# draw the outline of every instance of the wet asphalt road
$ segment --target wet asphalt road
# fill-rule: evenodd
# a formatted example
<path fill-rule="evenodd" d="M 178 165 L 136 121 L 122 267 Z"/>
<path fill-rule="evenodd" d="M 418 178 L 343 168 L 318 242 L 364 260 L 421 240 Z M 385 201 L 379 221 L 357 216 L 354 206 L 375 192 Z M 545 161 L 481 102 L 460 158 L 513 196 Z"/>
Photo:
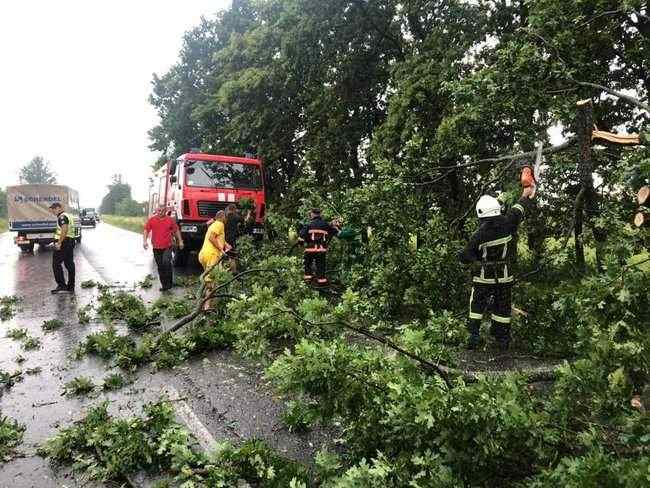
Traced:
<path fill-rule="evenodd" d="M 114 372 L 106 362 L 92 358 L 77 361 L 69 356 L 85 335 L 103 329 L 103 324 L 78 325 L 77 310 L 95 299 L 97 291 L 93 289 L 82 290 L 78 285 L 76 296 L 52 295 L 48 292 L 54 285 L 51 269 L 51 252 L 38 250 L 32 255 L 22 255 L 13 243 L 13 234 L 0 234 L 0 295 L 17 295 L 23 299 L 14 318 L 0 323 L 0 369 L 11 372 L 41 366 L 42 373 L 32 376 L 24 375 L 24 380 L 8 390 L 0 391 L 0 412 L 26 425 L 24 444 L 19 448 L 23 456 L 0 465 L 0 488 L 90 486 L 65 471 L 54 470 L 35 453 L 36 447 L 62 427 L 83 416 L 85 409 L 107 399 L 112 412 L 122 415 L 138 414 L 143 403 L 156 400 L 164 395 L 173 399 L 179 417 L 197 437 L 203 446 L 225 439 L 235 442 L 250 438 L 262 439 L 291 458 L 307 462 L 327 439 L 325 434 L 316 432 L 300 435 L 291 434 L 283 427 L 280 418 L 284 403 L 263 380 L 261 365 L 244 361 L 227 351 L 217 351 L 191 360 L 174 370 L 157 372 L 144 368 L 137 373 L 132 384 L 115 393 L 102 393 L 94 397 L 67 398 L 61 395 L 65 383 L 80 375 L 91 376 L 97 384 L 108 374 Z M 89 279 L 130 289 L 148 274 L 156 275 L 151 254 L 142 249 L 140 235 L 101 223 L 96 229 L 84 229 L 82 243 L 75 250 L 77 284 Z M 22 351 L 19 342 L 5 337 L 6 330 L 13 327 L 26 327 L 31 335 L 42 338 L 42 349 L 35 351 Z M 66 325 L 61 329 L 46 333 L 40 328 L 44 320 L 61 319 Z M 155 300 L 158 295 L 158 282 L 151 290 L 136 290 L 146 301 Z M 196 274 L 199 269 L 190 267 L 185 273 Z M 19 365 L 15 360 L 22 355 L 26 361 Z"/>

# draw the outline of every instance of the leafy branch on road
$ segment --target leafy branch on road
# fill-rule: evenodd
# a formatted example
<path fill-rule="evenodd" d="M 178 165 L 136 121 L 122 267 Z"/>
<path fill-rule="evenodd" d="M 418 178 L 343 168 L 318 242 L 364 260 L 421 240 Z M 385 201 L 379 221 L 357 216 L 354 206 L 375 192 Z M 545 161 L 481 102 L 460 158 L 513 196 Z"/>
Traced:
<path fill-rule="evenodd" d="M 79 396 L 86 395 L 95 391 L 96 387 L 92 379 L 84 376 L 79 376 L 68 382 L 65 383 L 62 394 L 68 396 Z"/>
<path fill-rule="evenodd" d="M 23 380 L 23 370 L 18 370 L 13 373 L 8 372 L 0 369 L 0 387 L 6 388 L 8 389 L 12 387 L 17 383 Z"/>
<path fill-rule="evenodd" d="M 64 326 L 65 324 L 62 320 L 58 319 L 52 319 L 44 321 L 41 327 L 44 331 L 48 332 L 57 330 Z"/>
<path fill-rule="evenodd" d="M 174 409 L 170 402 L 162 400 L 144 406 L 142 415 L 129 418 L 114 418 L 107 413 L 108 401 L 93 407 L 84 418 L 70 427 L 64 428 L 46 442 L 38 451 L 41 456 L 48 458 L 56 465 L 69 465 L 89 479 L 104 482 L 112 481 L 123 482 L 132 474 L 142 470 L 166 473 L 185 486 L 237 486 L 241 479 L 254 485 L 272 488 L 306 488 L 309 479 L 307 471 L 302 467 L 280 456 L 260 442 L 248 441 L 236 448 L 226 443 L 219 444 L 213 453 L 208 454 L 195 451 L 193 438 L 175 419 Z"/>
<path fill-rule="evenodd" d="M 9 338 L 16 340 L 21 340 L 26 337 L 28 336 L 28 332 L 26 328 L 12 328 L 8 330 L 7 329 L 6 337 Z"/>
<path fill-rule="evenodd" d="M 15 314 L 15 307 L 20 303 L 22 299 L 16 296 L 0 296 L 0 321 L 6 321 L 12 318 Z"/>
<path fill-rule="evenodd" d="M 22 441 L 25 429 L 25 426 L 20 424 L 14 420 L 2 415 L 0 411 L 0 464 L 9 461 L 15 453 L 15 450 Z"/>
<path fill-rule="evenodd" d="M 41 349 L 42 343 L 40 338 L 32 336 L 28 336 L 22 340 L 22 349 L 26 351 L 35 350 Z"/>

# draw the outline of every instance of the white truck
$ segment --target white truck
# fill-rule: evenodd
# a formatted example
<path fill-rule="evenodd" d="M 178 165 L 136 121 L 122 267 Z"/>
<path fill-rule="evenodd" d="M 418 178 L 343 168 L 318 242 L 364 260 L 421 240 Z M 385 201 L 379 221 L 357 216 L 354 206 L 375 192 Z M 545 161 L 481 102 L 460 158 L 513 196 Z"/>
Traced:
<path fill-rule="evenodd" d="M 48 208 L 55 202 L 61 203 L 65 211 L 73 217 L 74 238 L 77 242 L 81 242 L 81 222 L 79 216 L 79 197 L 77 191 L 66 186 L 38 184 L 11 186 L 7 188 L 7 205 L 9 230 L 18 233 L 13 241 L 25 252 L 33 252 L 35 244 L 43 246 L 53 243 L 56 229 L 56 218 Z"/>

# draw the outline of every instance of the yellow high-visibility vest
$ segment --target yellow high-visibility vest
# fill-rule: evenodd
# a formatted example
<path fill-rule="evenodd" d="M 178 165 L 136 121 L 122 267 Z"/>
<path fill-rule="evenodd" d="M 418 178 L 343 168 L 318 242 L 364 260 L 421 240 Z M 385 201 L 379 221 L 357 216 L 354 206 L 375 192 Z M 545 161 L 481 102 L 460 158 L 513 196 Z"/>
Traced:
<path fill-rule="evenodd" d="M 62 229 L 59 223 L 59 219 L 62 215 L 68 218 L 67 234 L 65 238 L 74 238 L 74 220 L 73 216 L 65 212 L 63 212 L 57 216 L 57 228 L 55 234 L 55 239 L 59 239 L 61 235 Z"/>

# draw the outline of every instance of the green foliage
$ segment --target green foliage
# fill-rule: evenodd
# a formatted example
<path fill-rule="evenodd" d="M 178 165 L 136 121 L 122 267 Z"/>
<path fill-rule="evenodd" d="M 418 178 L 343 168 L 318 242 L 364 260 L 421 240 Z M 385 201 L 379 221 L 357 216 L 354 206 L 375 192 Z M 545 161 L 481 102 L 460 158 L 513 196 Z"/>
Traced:
<path fill-rule="evenodd" d="M 127 384 L 125 378 L 121 374 L 117 373 L 112 374 L 108 375 L 104 378 L 102 385 L 102 389 L 105 391 L 113 391 L 118 390 L 122 388 Z"/>
<path fill-rule="evenodd" d="M 288 427 L 290 432 L 304 432 L 308 431 L 318 418 L 317 410 L 313 408 L 312 402 L 291 400 L 292 401 L 287 402 L 285 411 L 282 414 L 282 422 Z"/>
<path fill-rule="evenodd" d="M 20 169 L 19 178 L 21 184 L 56 184 L 56 178 L 55 174 L 52 170 L 49 162 L 45 161 L 42 156 L 35 156 L 31 161 L 26 164 Z"/>
<path fill-rule="evenodd" d="M 124 291 L 119 291 L 113 292 L 108 289 L 103 289 L 100 293 L 98 300 L 97 314 L 107 321 L 124 321 L 131 328 L 137 330 L 141 330 L 145 329 L 157 321 L 159 314 L 155 309 L 148 309 L 146 305 L 140 297 Z"/>
<path fill-rule="evenodd" d="M 109 326 L 104 331 L 90 334 L 79 344 L 76 351 L 77 357 L 81 357 L 87 354 L 94 354 L 104 359 L 108 359 L 114 356 L 119 356 L 129 349 L 134 347 L 135 343 L 133 339 L 127 336 L 119 336 L 115 327 Z"/>
<path fill-rule="evenodd" d="M 123 419 L 112 418 L 107 412 L 107 401 L 90 410 L 85 418 L 70 427 L 63 429 L 39 449 L 39 454 L 58 464 L 70 464 L 76 472 L 82 472 L 90 479 L 100 481 L 120 480 L 129 474 L 141 470 L 173 473 L 179 482 L 184 482 L 186 486 L 235 486 L 240 479 L 262 486 L 277 487 L 297 486 L 296 481 L 307 482 L 307 474 L 304 468 L 281 457 L 260 442 L 247 441 L 237 448 L 221 443 L 212 454 L 196 453 L 192 448 L 193 439 L 175 420 L 174 410 L 170 402 L 161 401 L 145 405 L 143 416 Z"/>
<path fill-rule="evenodd" d="M 23 372 L 20 370 L 15 371 L 14 373 L 10 373 L 2 370 L 0 370 L 0 386 L 8 389 L 15 385 L 18 381 L 19 382 L 23 380 Z"/>
<path fill-rule="evenodd" d="M 611 486 L 632 487 L 646 485 L 650 479 L 648 475 L 650 468 L 650 456 L 641 456 L 635 459 L 629 459 L 621 460 L 601 450 L 597 449 L 582 456 L 574 458 L 564 458 L 556 468 L 547 470 L 527 484 L 530 488 L 542 488 L 562 486 L 569 488 L 575 488 L 587 486 Z"/>
<path fill-rule="evenodd" d="M 5 321 L 10 320 L 15 314 L 15 308 L 18 303 L 22 300 L 16 296 L 0 296 L 0 320 Z"/>
<path fill-rule="evenodd" d="M 65 324 L 62 320 L 56 319 L 49 319 L 51 320 L 44 321 L 41 327 L 43 330 L 47 332 L 57 330 L 65 325 Z"/>
<path fill-rule="evenodd" d="M 95 391 L 96 386 L 92 380 L 93 379 L 83 376 L 79 376 L 68 382 L 64 385 L 63 394 L 70 396 L 81 396 L 86 395 Z"/>
<path fill-rule="evenodd" d="M 110 185 L 108 185 L 108 192 L 102 200 L 99 211 L 102 215 L 109 214 L 116 214 L 118 205 L 125 200 L 130 201 L 132 200 L 131 191 L 131 187 L 127 183 L 123 183 L 122 179 L 122 175 L 117 174 L 112 176 L 112 181 Z"/>
<path fill-rule="evenodd" d="M 176 286 L 185 287 L 191 287 L 195 286 L 199 284 L 199 278 L 196 276 L 187 275 L 189 276 L 177 276 L 173 279 Z"/>
<path fill-rule="evenodd" d="M 141 281 L 137 283 L 137 286 L 144 289 L 148 289 L 152 288 L 153 284 L 154 277 L 150 274 L 148 274 Z"/>
<path fill-rule="evenodd" d="M 129 217 L 103 214 L 102 218 L 105 223 L 127 230 L 138 233 L 138 234 L 142 234 L 144 227 L 145 222 L 143 217 Z"/>
<path fill-rule="evenodd" d="M 10 328 L 12 329 L 8 329 L 6 333 L 6 337 L 9 338 L 16 340 L 21 340 L 28 336 L 28 332 L 26 328 Z"/>
<path fill-rule="evenodd" d="M 172 158 L 194 146 L 212 152 L 239 154 L 251 148 L 263 156 L 268 172 L 267 241 L 259 246 L 246 237 L 240 241 L 241 269 L 259 268 L 276 271 L 250 275 L 222 290 L 233 298 L 219 300 L 216 312 L 178 336 L 120 338 L 114 330 L 88 338 L 84 347 L 131 369 L 154 360 L 160 368 L 177 365 L 194 353 L 220 347 L 235 347 L 240 353 L 272 361 L 268 374 L 285 394 L 296 395 L 283 418 L 297 431 L 317 421 L 341 424 L 345 456 L 318 455 L 318 482 L 323 486 L 639 486 L 647 484 L 648 419 L 629 404 L 650 383 L 648 268 L 635 265 L 647 255 L 649 232 L 627 225 L 635 209 L 634 191 L 649 181 L 649 147 L 593 146 L 593 172 L 600 185 L 585 220 L 586 270 L 577 269 L 573 217 L 581 187 L 576 148 L 548 155 L 536 206 L 520 229 L 514 303 L 527 314 L 513 319 L 514 345 L 518 351 L 567 358 L 554 383 L 539 391 L 514 374 L 467 384 L 457 377 L 450 390 L 440 378 L 390 349 L 349 332 L 342 323 L 372 331 L 430 362 L 452 366 L 464 341 L 469 278 L 455 257 L 476 227 L 472 206 L 481 193 L 497 194 L 507 206 L 519 197 L 519 168 L 509 160 L 471 165 L 472 161 L 531 150 L 536 140 L 549 144 L 548 129 L 561 128 L 565 138 L 575 133 L 576 100 L 593 99 L 595 125 L 605 130 L 646 133 L 649 115 L 576 80 L 595 83 L 648 98 L 647 6 L 639 1 L 437 2 L 283 0 L 267 2 L 236 2 L 213 19 L 205 19 L 185 35 L 179 61 L 167 73 L 154 77 L 152 101 L 161 121 L 151 132 L 153 148 Z M 327 259 L 332 288 L 319 294 L 302 283 L 299 258 L 285 256 L 295 239 L 296 224 L 313 204 L 323 208 L 327 218 L 343 217 L 350 239 L 332 240 Z M 189 301 L 165 300 L 148 309 L 139 299 L 109 294 L 104 307 L 106 319 L 127 320 L 131 310 L 137 319 L 180 316 L 189 310 Z M 216 471 L 207 484 L 229 486 L 231 471 Z M 214 270 L 215 282 L 224 283 L 232 278 L 228 271 Z M 268 464 L 254 471 L 262 477 Z"/>
<path fill-rule="evenodd" d="M 0 220 L 5 220 L 6 222 L 7 214 L 7 199 L 6 190 L 0 188 Z"/>
<path fill-rule="evenodd" d="M 90 304 L 88 304 L 79 308 L 77 311 L 78 322 L 82 325 L 86 325 L 90 323 L 92 319 L 92 315 L 91 315 L 95 308 Z"/>
<path fill-rule="evenodd" d="M 155 301 L 153 305 L 153 308 L 166 316 L 174 319 L 178 319 L 187 315 L 189 315 L 194 307 L 194 303 L 186 297 L 176 299 L 169 297 L 162 296 Z"/>
<path fill-rule="evenodd" d="M 119 216 L 132 217 L 144 216 L 144 204 L 138 202 L 129 197 L 127 197 L 116 203 L 114 209 L 114 214 Z"/>
<path fill-rule="evenodd" d="M 23 437 L 25 426 L 7 417 L 0 414 L 0 464 L 10 460 L 15 453 L 16 447 L 21 444 Z"/>
<path fill-rule="evenodd" d="M 93 288 L 97 286 L 97 283 L 93 280 L 84 280 L 86 281 L 82 281 L 80 285 L 82 289 L 88 289 Z"/>
<path fill-rule="evenodd" d="M 152 363 L 159 368 L 169 368 L 180 364 L 192 354 L 223 348 L 233 342 L 233 337 L 230 331 L 224 327 L 217 327 L 205 322 L 199 322 L 187 330 L 183 336 L 167 333 L 158 336 L 151 334 L 144 334 L 137 342 L 132 337 L 119 335 L 114 327 L 108 327 L 106 330 L 88 335 L 78 346 L 76 352 L 76 357 L 80 358 L 86 355 L 96 355 L 106 360 L 113 359 L 116 365 L 125 370 L 133 371 L 145 364 Z"/>
<path fill-rule="evenodd" d="M 31 336 L 27 336 L 22 340 L 22 344 L 21 346 L 23 350 L 27 351 L 40 349 L 42 344 L 40 339 L 36 337 Z"/>

